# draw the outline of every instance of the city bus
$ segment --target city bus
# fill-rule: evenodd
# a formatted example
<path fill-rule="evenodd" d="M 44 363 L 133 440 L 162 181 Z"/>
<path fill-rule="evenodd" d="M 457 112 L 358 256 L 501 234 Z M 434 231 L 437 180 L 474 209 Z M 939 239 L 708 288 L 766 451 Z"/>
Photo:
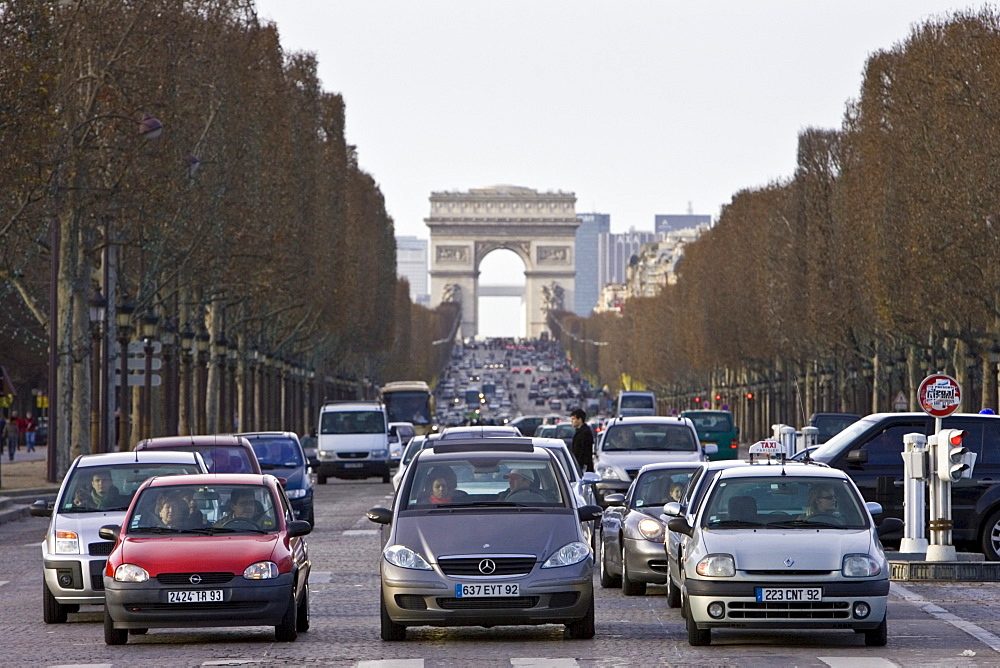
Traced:
<path fill-rule="evenodd" d="M 389 422 L 408 422 L 413 424 L 417 435 L 426 435 L 437 431 L 435 406 L 433 395 L 427 383 L 420 381 L 396 381 L 388 383 L 381 388 L 380 393 L 382 402 L 385 406 Z"/>

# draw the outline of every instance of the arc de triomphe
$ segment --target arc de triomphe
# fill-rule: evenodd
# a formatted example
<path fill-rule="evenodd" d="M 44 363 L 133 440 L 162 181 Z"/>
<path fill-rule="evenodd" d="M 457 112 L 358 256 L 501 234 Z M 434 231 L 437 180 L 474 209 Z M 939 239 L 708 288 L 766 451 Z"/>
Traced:
<path fill-rule="evenodd" d="M 480 263 L 490 252 L 500 249 L 512 250 L 525 264 L 525 301 L 527 316 L 527 335 L 535 339 L 547 330 L 546 313 L 548 309 L 571 309 L 574 302 L 575 266 L 575 235 L 579 222 L 575 213 L 575 194 L 560 192 L 541 193 L 533 189 L 513 186 L 496 186 L 463 192 L 434 192 L 430 196 L 431 212 L 425 223 L 430 229 L 430 290 L 434 307 L 444 301 L 457 300 L 462 302 L 461 336 L 473 337 L 478 331 L 478 280 Z"/>

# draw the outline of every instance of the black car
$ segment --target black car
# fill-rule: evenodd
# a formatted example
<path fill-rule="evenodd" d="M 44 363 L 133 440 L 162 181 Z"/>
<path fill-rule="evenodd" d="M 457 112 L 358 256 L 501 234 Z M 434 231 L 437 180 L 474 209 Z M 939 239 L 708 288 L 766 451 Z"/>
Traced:
<path fill-rule="evenodd" d="M 866 416 L 849 426 L 811 453 L 811 459 L 845 471 L 857 485 L 866 500 L 881 503 L 885 517 L 904 518 L 903 507 L 904 496 L 903 437 L 910 433 L 934 434 L 935 419 L 924 413 L 882 413 Z M 963 543 L 983 552 L 988 560 L 1000 560 L 1000 416 L 993 415 L 957 413 L 943 419 L 943 429 L 961 429 L 968 433 L 962 444 L 977 455 L 972 477 L 952 484 L 953 539 L 956 544 Z M 899 541 L 901 534 L 882 536 L 883 542 Z"/>
<path fill-rule="evenodd" d="M 238 434 L 250 441 L 263 473 L 270 473 L 282 481 L 296 519 L 308 521 L 314 527 L 314 498 L 312 481 L 308 463 L 297 435 L 291 432 L 275 432 L 254 432 Z"/>
<path fill-rule="evenodd" d="M 861 419 L 861 415 L 850 413 L 829 412 L 827 413 L 813 413 L 809 419 L 808 425 L 818 429 L 817 436 L 815 443 L 822 444 L 829 440 L 834 436 L 852 424 Z"/>

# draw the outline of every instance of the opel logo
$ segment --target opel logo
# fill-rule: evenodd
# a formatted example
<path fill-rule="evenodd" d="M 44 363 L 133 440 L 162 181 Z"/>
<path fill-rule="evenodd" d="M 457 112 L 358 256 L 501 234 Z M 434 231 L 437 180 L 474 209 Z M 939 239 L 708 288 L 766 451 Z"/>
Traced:
<path fill-rule="evenodd" d="M 485 559 L 480 562 L 478 567 L 480 572 L 485 575 L 489 575 L 495 572 L 496 566 L 495 562 L 491 559 Z"/>
<path fill-rule="evenodd" d="M 191 583 L 196 585 L 201 583 L 202 579 L 200 575 L 196 573 L 194 574 L 190 575 L 189 580 Z"/>

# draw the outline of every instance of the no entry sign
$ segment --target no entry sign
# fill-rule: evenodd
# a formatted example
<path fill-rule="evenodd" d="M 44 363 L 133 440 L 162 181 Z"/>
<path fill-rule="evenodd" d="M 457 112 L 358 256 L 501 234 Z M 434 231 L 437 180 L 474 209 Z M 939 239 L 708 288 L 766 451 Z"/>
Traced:
<path fill-rule="evenodd" d="M 943 374 L 936 374 L 926 377 L 921 383 L 918 390 L 918 400 L 923 411 L 936 418 L 941 418 L 949 416 L 959 408 L 961 403 L 961 386 L 953 377 Z"/>

